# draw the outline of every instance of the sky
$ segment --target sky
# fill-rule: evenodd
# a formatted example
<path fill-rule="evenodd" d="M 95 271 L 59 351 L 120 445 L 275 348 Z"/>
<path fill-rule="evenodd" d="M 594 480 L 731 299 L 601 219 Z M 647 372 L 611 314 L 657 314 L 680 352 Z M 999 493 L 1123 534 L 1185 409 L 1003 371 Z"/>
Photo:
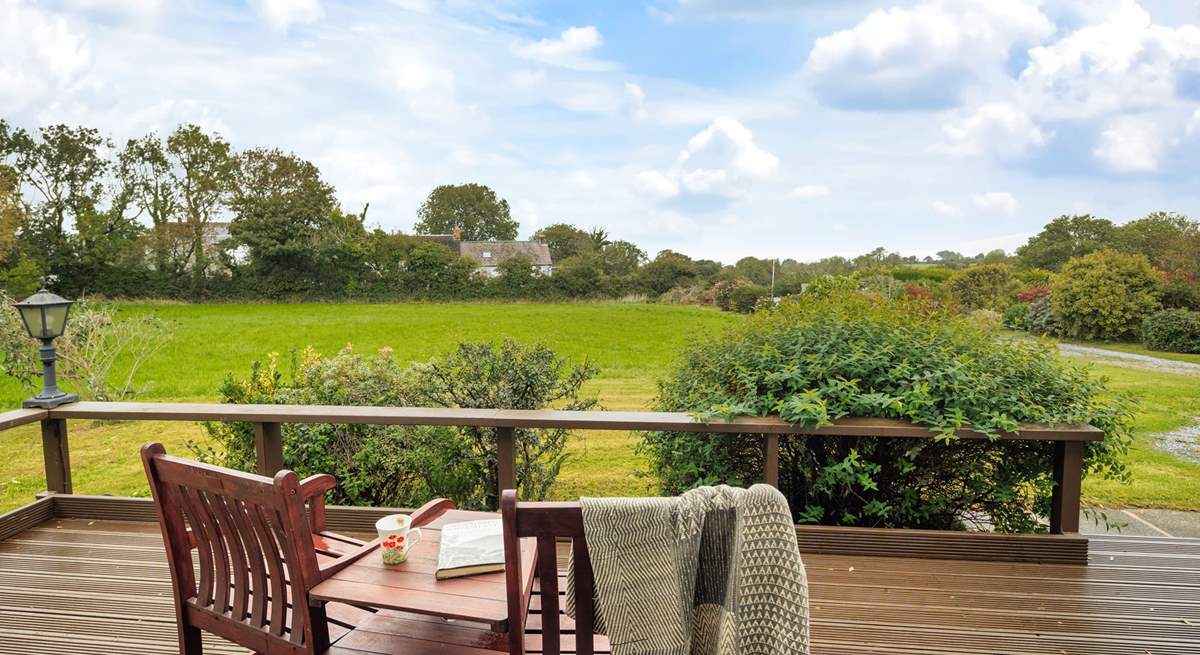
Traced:
<path fill-rule="evenodd" d="M 219 132 L 237 147 L 278 146 L 315 162 L 350 212 L 369 204 L 368 224 L 410 232 L 419 203 L 439 183 L 486 183 L 509 201 L 524 238 L 548 223 L 598 226 L 653 253 L 665 248 L 731 263 L 746 255 L 812 260 L 831 255 L 855 255 L 880 247 L 920 256 L 951 248 L 968 254 L 1019 245 L 1057 214 L 1090 213 L 1123 222 L 1160 209 L 1200 217 L 1200 3 L 1196 0 L 665 0 L 582 2 L 503 0 L 229 0 L 0 0 L 0 117 L 25 128 L 60 122 L 98 127 L 117 141 L 190 122 Z"/>

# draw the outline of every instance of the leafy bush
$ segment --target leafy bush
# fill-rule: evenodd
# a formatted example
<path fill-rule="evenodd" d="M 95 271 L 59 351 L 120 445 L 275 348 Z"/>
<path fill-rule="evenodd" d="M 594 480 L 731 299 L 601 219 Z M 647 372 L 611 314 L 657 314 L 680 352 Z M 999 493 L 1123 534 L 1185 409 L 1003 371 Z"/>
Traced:
<path fill-rule="evenodd" d="M 844 291 L 858 290 L 858 281 L 850 277 L 835 275 L 821 275 L 804 285 L 803 294 L 808 297 L 823 297 Z"/>
<path fill-rule="evenodd" d="M 906 266 L 891 269 L 890 273 L 892 277 L 898 280 L 909 282 L 916 282 L 924 280 L 931 280 L 937 282 L 944 282 L 954 275 L 955 270 L 943 267 L 921 267 Z"/>
<path fill-rule="evenodd" d="M 730 308 L 734 311 L 741 313 L 749 313 L 754 311 L 760 300 L 766 298 L 770 295 L 770 290 L 766 286 L 750 284 L 738 286 L 731 291 L 729 300 Z"/>
<path fill-rule="evenodd" d="M 859 290 L 869 295 L 887 299 L 899 299 L 906 296 L 907 288 L 906 284 L 888 275 L 882 274 L 859 277 Z"/>
<path fill-rule="evenodd" d="M 1170 274 L 1166 278 L 1162 287 L 1162 303 L 1165 308 L 1175 308 L 1195 310 L 1200 311 L 1200 282 L 1185 275 L 1177 274 Z"/>
<path fill-rule="evenodd" d="M 1019 422 L 1090 423 L 1106 432 L 1106 440 L 1089 444 L 1084 465 L 1090 475 L 1128 477 L 1119 458 L 1131 441 L 1132 401 L 1112 394 L 1084 368 L 1059 361 L 1051 343 L 1005 341 L 976 322 L 914 301 L 881 301 L 855 293 L 840 293 L 821 299 L 789 298 L 723 334 L 690 345 L 671 375 L 660 382 L 657 409 L 692 412 L 699 417 L 777 414 L 788 422 L 817 427 L 843 416 L 898 417 L 931 428 L 937 440 L 784 438 L 781 448 L 781 486 L 800 522 L 870 526 L 945 528 L 990 522 L 1003 531 L 1035 531 L 1050 507 L 1052 444 L 1039 442 L 969 440 L 953 437 L 956 427 L 970 427 L 988 434 L 1019 429 Z M 667 494 L 702 484 L 747 484 L 760 478 L 763 459 L 761 443 L 743 436 L 658 432 L 644 434 L 643 446 Z"/>
<path fill-rule="evenodd" d="M 995 311 L 1001 311 L 1010 303 L 1015 283 L 1010 266 L 1003 264 L 985 264 L 971 267 L 958 272 L 947 281 L 953 300 L 964 308 L 970 310 L 985 309 Z"/>
<path fill-rule="evenodd" d="M 1051 297 L 1047 295 L 1038 298 L 1029 303 L 1028 309 L 1025 315 L 1025 329 L 1030 333 L 1043 336 L 1052 336 L 1058 333 L 1058 328 L 1053 311 Z"/>
<path fill-rule="evenodd" d="M 551 405 L 568 409 L 594 409 L 596 400 L 580 396 L 580 386 L 596 372 L 590 365 L 570 366 L 548 349 L 507 340 L 502 343 L 460 344 L 455 351 L 409 368 L 400 366 L 387 348 L 371 356 L 358 355 L 348 348 L 328 359 L 308 348 L 294 361 L 291 379 L 285 379 L 272 355 L 265 364 L 253 362 L 248 378 L 228 377 L 219 390 L 224 403 L 258 403 L 539 409 Z M 339 485 L 331 494 L 332 502 L 378 506 L 414 506 L 436 496 L 450 497 L 463 507 L 494 509 L 497 505 L 496 448 L 495 429 L 477 427 L 284 424 L 284 464 L 304 476 L 324 472 L 337 476 Z M 566 430 L 516 429 L 517 481 L 523 498 L 543 499 L 565 460 Z M 205 428 L 217 447 L 190 446 L 202 460 L 251 471 L 255 465 L 254 429 L 249 423 L 209 424 Z"/>
<path fill-rule="evenodd" d="M 1146 347 L 1153 350 L 1183 353 L 1200 353 L 1200 312 L 1181 309 L 1167 309 L 1152 314 L 1145 319 L 1142 326 L 1142 338 Z"/>
<path fill-rule="evenodd" d="M 754 284 L 748 280 L 742 279 L 735 279 L 733 280 L 721 280 L 713 284 L 709 291 L 709 295 L 716 306 L 725 311 L 734 311 L 734 290 Z"/>
<path fill-rule="evenodd" d="M 1019 302 L 1013 304 L 1006 308 L 1003 314 L 1002 322 L 1005 327 L 1012 329 L 1021 330 L 1025 329 L 1026 321 L 1030 306 L 1029 303 Z"/>
<path fill-rule="evenodd" d="M 1102 250 L 1068 261 L 1053 284 L 1052 304 L 1059 331 L 1066 336 L 1085 339 L 1119 340 L 1136 336 L 1146 315 L 1160 308 L 1159 278 L 1144 255 L 1122 253 L 1111 250 Z"/>
<path fill-rule="evenodd" d="M 1019 269 L 1014 272 L 1014 277 L 1024 285 L 1034 287 L 1048 287 L 1052 282 L 1054 275 L 1053 271 L 1037 268 L 1030 268 L 1028 269 Z"/>
<path fill-rule="evenodd" d="M 709 293 L 702 284 L 692 284 L 690 285 L 682 285 L 674 287 L 659 296 L 659 302 L 670 304 L 705 305 L 709 303 L 711 299 Z"/>
<path fill-rule="evenodd" d="M 1018 292 L 1017 297 L 1018 302 L 1027 303 L 1031 303 L 1041 298 L 1049 296 L 1051 291 L 1050 286 L 1038 286 L 1028 288 Z"/>

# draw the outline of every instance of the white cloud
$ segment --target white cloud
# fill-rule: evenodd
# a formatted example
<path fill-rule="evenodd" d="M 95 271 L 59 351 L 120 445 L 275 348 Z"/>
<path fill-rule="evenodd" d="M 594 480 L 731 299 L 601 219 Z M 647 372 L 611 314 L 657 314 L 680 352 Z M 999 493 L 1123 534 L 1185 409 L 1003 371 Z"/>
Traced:
<path fill-rule="evenodd" d="M 945 217 L 958 217 L 962 216 L 962 212 L 960 208 L 951 204 L 941 200 L 937 200 L 932 203 L 931 206 L 935 213 Z"/>
<path fill-rule="evenodd" d="M 1009 215 L 1013 215 L 1019 206 L 1017 199 L 1010 192 L 1005 192 L 990 191 L 984 193 L 973 195 L 973 201 L 976 206 L 981 209 L 1003 213 Z"/>
<path fill-rule="evenodd" d="M 844 108 L 900 109 L 956 106 L 969 83 L 985 73 L 1002 68 L 1015 44 L 1034 43 L 1052 34 L 1055 29 L 1035 0 L 927 0 L 912 7 L 873 11 L 854 27 L 819 38 L 810 53 L 804 68 L 814 91 L 823 103 Z"/>
<path fill-rule="evenodd" d="M 68 4 L 74 8 L 86 11 L 96 11 L 109 14 L 116 14 L 134 17 L 151 17 L 157 15 L 163 8 L 163 0 L 69 0 Z"/>
<path fill-rule="evenodd" d="M 828 186 L 819 184 L 808 184 L 799 186 L 793 189 L 790 193 L 791 197 L 803 199 L 811 199 L 829 196 L 832 192 Z"/>
<path fill-rule="evenodd" d="M 644 120 L 647 116 L 647 112 L 645 108 L 645 93 L 639 84 L 631 82 L 625 82 L 624 87 L 627 107 L 631 117 L 636 120 Z"/>
<path fill-rule="evenodd" d="M 92 65 L 90 50 L 85 39 L 65 18 L 51 14 L 20 0 L 0 3 L 0 104 L 6 114 L 38 102 L 58 100 L 63 91 L 80 80 L 83 72 Z"/>
<path fill-rule="evenodd" d="M 1093 150 L 1093 155 L 1107 167 L 1113 171 L 1125 173 L 1155 171 L 1158 167 L 1158 163 L 1165 145 L 1161 133 L 1154 124 L 1143 119 L 1128 117 L 1123 117 L 1110 122 L 1102 132 L 1098 143 Z"/>
<path fill-rule="evenodd" d="M 1192 115 L 1185 129 L 1185 137 L 1190 137 L 1196 134 L 1200 134 L 1200 109 L 1196 109 Z"/>
<path fill-rule="evenodd" d="M 1029 49 L 1029 63 L 1019 77 L 1019 93 L 1024 104 L 1040 116 L 1061 119 L 1080 119 L 1134 109 L 1158 108 L 1174 99 L 1181 76 L 1190 75 L 1195 79 L 1200 73 L 1200 28 L 1190 24 L 1175 28 L 1153 24 L 1150 15 L 1133 0 L 1122 0 L 1102 23 L 1086 26 L 1049 45 Z"/>
<path fill-rule="evenodd" d="M 772 177 L 778 170 L 779 158 L 757 145 L 750 130 L 733 118 L 722 116 L 691 138 L 670 169 L 664 172 L 651 170 L 640 172 L 635 179 L 636 188 L 658 198 L 672 198 L 686 195 L 730 199 L 741 197 L 753 183 Z"/>
<path fill-rule="evenodd" d="M 567 182 L 572 186 L 583 189 L 593 189 L 597 187 L 598 183 L 594 177 L 586 171 L 582 170 L 576 170 L 567 175 Z"/>
<path fill-rule="evenodd" d="M 405 100 L 411 112 L 421 118 L 447 120 L 461 115 L 462 109 L 456 100 L 456 77 L 452 70 L 432 62 L 425 50 L 414 47 L 396 47 L 389 50 L 383 58 L 382 78 L 391 89 L 399 93 Z"/>
<path fill-rule="evenodd" d="M 546 64 L 579 70 L 604 70 L 612 68 L 611 64 L 591 59 L 586 55 L 604 43 L 600 32 L 593 25 L 583 27 L 571 27 L 561 32 L 558 38 L 515 44 L 513 48 L 514 53 L 521 57 Z"/>
<path fill-rule="evenodd" d="M 646 170 L 638 173 L 635 177 L 635 188 L 657 198 L 670 198 L 678 196 L 680 192 L 679 185 L 667 175 L 654 170 Z"/>
<path fill-rule="evenodd" d="M 255 8 L 263 19 L 275 30 L 285 31 L 293 24 L 302 24 L 313 23 L 323 18 L 325 13 L 320 0 L 254 0 Z"/>
<path fill-rule="evenodd" d="M 1025 111 L 1007 103 L 990 103 L 980 107 L 960 121 L 943 126 L 946 143 L 938 149 L 956 156 L 973 156 L 994 154 L 1006 158 L 1020 157 L 1046 144 L 1051 135 L 1035 124 L 1031 116 Z"/>

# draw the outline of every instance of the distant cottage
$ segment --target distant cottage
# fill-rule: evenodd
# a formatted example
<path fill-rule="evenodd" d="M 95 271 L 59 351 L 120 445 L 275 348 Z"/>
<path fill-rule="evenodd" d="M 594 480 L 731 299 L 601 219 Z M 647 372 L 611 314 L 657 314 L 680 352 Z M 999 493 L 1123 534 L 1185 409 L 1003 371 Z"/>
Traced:
<path fill-rule="evenodd" d="M 546 276 L 552 274 L 553 264 L 549 248 L 546 244 L 538 241 L 464 241 L 460 239 L 460 233 L 457 229 L 453 235 L 427 235 L 422 238 L 444 244 L 449 247 L 461 257 L 468 257 L 478 262 L 477 272 L 490 277 L 497 277 L 500 273 L 498 266 L 503 262 L 517 256 L 525 256 L 530 260 L 533 270 Z"/>

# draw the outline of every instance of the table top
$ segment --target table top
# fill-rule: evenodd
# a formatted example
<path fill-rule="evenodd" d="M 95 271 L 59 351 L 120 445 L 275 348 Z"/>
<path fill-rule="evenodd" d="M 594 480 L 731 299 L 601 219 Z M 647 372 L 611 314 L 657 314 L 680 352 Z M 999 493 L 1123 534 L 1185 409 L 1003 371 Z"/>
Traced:
<path fill-rule="evenodd" d="M 506 632 L 508 612 L 504 571 L 437 581 L 435 574 L 442 526 L 461 521 L 499 518 L 499 514 L 492 513 L 452 510 L 422 528 L 422 540 L 411 548 L 407 560 L 399 565 L 384 565 L 377 550 L 369 553 L 314 587 L 309 594 L 314 599 L 438 616 L 443 618 L 486 623 L 494 630 Z M 521 546 L 522 588 L 526 598 L 531 589 L 536 563 L 536 540 L 523 538 Z"/>

